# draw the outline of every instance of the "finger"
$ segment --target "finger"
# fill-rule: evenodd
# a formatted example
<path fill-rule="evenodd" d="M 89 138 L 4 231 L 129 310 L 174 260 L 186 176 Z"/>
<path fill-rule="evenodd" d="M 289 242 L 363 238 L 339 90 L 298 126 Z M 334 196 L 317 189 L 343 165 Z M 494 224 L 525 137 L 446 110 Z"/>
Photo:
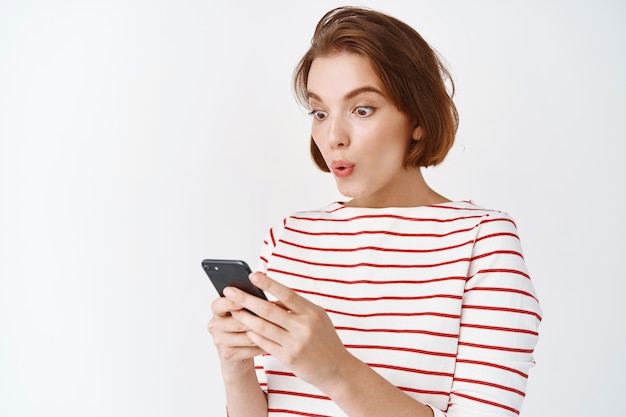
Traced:
<path fill-rule="evenodd" d="M 211 307 L 213 314 L 217 316 L 224 317 L 229 316 L 232 311 L 241 310 L 243 307 L 232 300 L 225 297 L 219 297 L 212 302 Z"/>
<path fill-rule="evenodd" d="M 214 318 L 209 321 L 208 329 L 212 333 L 220 332 L 225 333 L 240 333 L 245 332 L 249 330 L 243 323 L 235 319 L 230 316 L 226 317 L 215 316 Z"/>
<path fill-rule="evenodd" d="M 283 285 L 264 274 L 259 272 L 256 272 L 251 274 L 249 278 L 254 285 L 263 290 L 273 295 L 278 300 L 277 304 L 285 310 L 296 313 L 304 310 L 309 304 L 307 300 L 300 296 L 291 289 Z"/>
<path fill-rule="evenodd" d="M 208 330 L 212 337 L 216 346 L 221 349 L 227 348 L 256 346 L 256 344 L 248 337 L 249 329 L 242 324 L 233 319 L 227 320 L 212 320 L 208 326 Z"/>
<path fill-rule="evenodd" d="M 242 332 L 240 333 L 228 333 L 222 334 L 218 336 L 216 342 L 216 346 L 221 347 L 235 348 L 250 347 L 257 347 L 256 343 L 249 337 L 248 332 Z"/>
<path fill-rule="evenodd" d="M 283 329 L 286 322 L 288 312 L 283 308 L 274 303 L 249 294 L 239 289 L 232 287 L 227 287 L 224 291 L 225 296 L 236 304 L 245 308 L 231 312 L 235 318 L 254 331 L 259 331 L 259 326 L 263 326 L 267 324 L 277 325 Z M 255 323 L 255 327 L 250 327 L 251 323 Z M 254 320 L 254 318 L 262 318 L 263 320 Z"/>
<path fill-rule="evenodd" d="M 289 316 L 285 310 L 270 303 L 266 304 L 270 307 L 261 311 L 256 315 L 244 310 L 233 312 L 233 318 L 237 320 L 250 329 L 247 333 L 248 337 L 256 344 L 270 353 L 274 351 L 276 346 L 281 346 L 288 337 L 290 333 L 287 326 L 290 324 L 283 318 L 279 316 Z M 287 324 L 280 325 L 281 321 Z"/>
<path fill-rule="evenodd" d="M 247 335 L 250 340 L 263 351 L 271 355 L 275 355 L 275 353 L 279 351 L 282 347 L 279 343 L 275 341 L 265 337 L 262 335 L 253 331 L 249 331 Z"/>
<path fill-rule="evenodd" d="M 289 312 L 289 310 L 287 306 L 285 305 L 280 301 L 276 301 L 274 304 L 277 306 L 281 307 L 284 310 Z"/>
<path fill-rule="evenodd" d="M 238 361 L 243 360 L 250 359 L 256 356 L 264 355 L 266 352 L 262 349 L 258 347 L 233 347 L 231 348 L 226 348 L 220 351 L 220 357 L 225 361 Z"/>

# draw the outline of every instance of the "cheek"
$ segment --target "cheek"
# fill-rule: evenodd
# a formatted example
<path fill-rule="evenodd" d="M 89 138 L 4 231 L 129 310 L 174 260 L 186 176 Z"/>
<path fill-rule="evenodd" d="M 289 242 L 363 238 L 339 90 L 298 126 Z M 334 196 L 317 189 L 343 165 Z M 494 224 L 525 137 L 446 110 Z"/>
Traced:
<path fill-rule="evenodd" d="M 311 138 L 320 149 L 321 149 L 323 144 L 321 139 L 322 135 L 319 127 L 312 126 L 311 131 Z"/>
<path fill-rule="evenodd" d="M 390 162 L 395 162 L 399 159 L 404 160 L 409 144 L 409 139 L 405 137 L 406 135 L 404 131 L 396 130 L 388 127 L 384 129 L 373 129 L 361 132 L 360 138 L 364 148 L 367 148 L 369 155 L 373 158 Z"/>
<path fill-rule="evenodd" d="M 386 171 L 390 170 L 394 171 L 403 166 L 405 161 L 408 148 L 408 140 L 403 140 L 400 138 L 384 138 L 387 140 L 380 140 L 373 143 L 369 153 L 371 157 L 378 161 L 379 169 Z"/>
<path fill-rule="evenodd" d="M 310 146 L 311 154 L 316 162 L 316 163 L 322 163 L 328 167 L 328 162 L 326 150 L 324 147 L 320 146 L 319 142 L 315 140 L 315 136 L 311 135 L 311 142 Z"/>
<path fill-rule="evenodd" d="M 323 143 L 317 139 L 318 137 L 318 135 L 317 137 L 313 131 L 311 134 L 311 140 L 317 147 L 319 151 L 323 154 L 324 154 L 325 150 L 323 146 Z"/>
<path fill-rule="evenodd" d="M 325 128 L 326 127 L 320 126 L 315 126 L 311 128 L 311 138 L 326 161 L 329 153 L 331 153 L 332 146 L 329 142 L 327 135 L 328 133 Z"/>

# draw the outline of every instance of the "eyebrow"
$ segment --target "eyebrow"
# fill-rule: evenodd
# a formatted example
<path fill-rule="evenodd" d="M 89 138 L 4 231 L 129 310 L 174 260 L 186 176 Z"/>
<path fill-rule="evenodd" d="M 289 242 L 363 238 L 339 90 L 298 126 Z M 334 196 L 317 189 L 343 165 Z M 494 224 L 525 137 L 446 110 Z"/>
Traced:
<path fill-rule="evenodd" d="M 378 89 L 374 87 L 368 86 L 364 86 L 349 92 L 344 96 L 344 100 L 348 100 L 353 98 L 359 95 L 367 93 L 374 93 L 384 97 L 386 96 Z M 323 101 L 319 96 L 312 92 L 307 91 L 307 97 L 310 99 L 314 99 L 319 101 Z"/>

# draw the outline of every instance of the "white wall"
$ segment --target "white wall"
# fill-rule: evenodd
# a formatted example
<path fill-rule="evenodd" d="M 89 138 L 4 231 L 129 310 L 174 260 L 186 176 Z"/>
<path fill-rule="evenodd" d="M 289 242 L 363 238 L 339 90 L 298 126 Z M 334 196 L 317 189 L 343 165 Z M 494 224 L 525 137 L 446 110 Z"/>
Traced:
<path fill-rule="evenodd" d="M 338 198 L 332 180 L 314 169 L 308 158 L 308 119 L 295 103 L 290 88 L 291 71 L 308 44 L 315 22 L 337 2 L 158 0 L 72 1 L 0 0 L 0 416 L 220 416 L 224 406 L 215 350 L 205 329 L 214 292 L 199 266 L 203 257 L 242 257 L 254 265 L 265 229 L 293 210 L 318 207 Z M 522 416 L 615 416 L 623 388 L 625 340 L 622 326 L 625 179 L 623 118 L 626 113 L 625 3 L 620 1 L 371 1 L 363 3 L 412 23 L 446 58 L 456 78 L 461 125 L 457 143 L 443 167 L 426 171 L 433 186 L 452 199 L 466 199 L 511 213 L 518 222 L 527 260 L 546 314 Z"/>

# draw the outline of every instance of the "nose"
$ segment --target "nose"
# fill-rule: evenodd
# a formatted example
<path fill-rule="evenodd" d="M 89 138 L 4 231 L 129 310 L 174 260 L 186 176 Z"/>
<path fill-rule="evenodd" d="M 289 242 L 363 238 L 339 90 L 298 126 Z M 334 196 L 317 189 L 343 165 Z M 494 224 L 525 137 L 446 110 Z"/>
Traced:
<path fill-rule="evenodd" d="M 345 147 L 349 145 L 349 131 L 347 122 L 340 116 L 332 117 L 328 122 L 327 138 L 328 144 L 331 148 L 338 148 Z"/>

